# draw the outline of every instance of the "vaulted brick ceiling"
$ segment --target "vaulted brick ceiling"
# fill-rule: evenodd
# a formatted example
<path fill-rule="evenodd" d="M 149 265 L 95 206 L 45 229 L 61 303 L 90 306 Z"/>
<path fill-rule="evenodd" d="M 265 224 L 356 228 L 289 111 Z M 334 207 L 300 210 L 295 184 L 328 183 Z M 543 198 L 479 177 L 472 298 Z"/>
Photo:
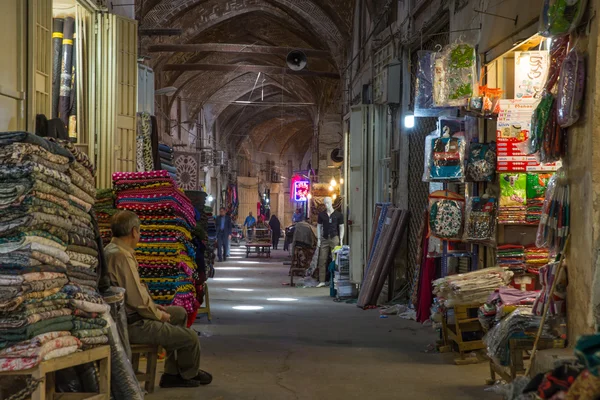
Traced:
<path fill-rule="evenodd" d="M 149 46 L 160 44 L 194 44 L 213 43 L 254 45 L 323 50 L 328 53 L 328 57 L 309 57 L 308 70 L 339 73 L 344 67 L 347 44 L 351 33 L 353 0 L 145 0 L 138 3 L 138 18 L 142 28 L 179 28 L 183 32 L 180 36 L 143 37 L 141 41 L 142 53 L 151 55 L 150 62 L 162 86 L 174 86 L 178 88 L 177 95 L 189 103 L 189 117 L 193 117 L 203 105 L 211 105 L 211 111 L 227 144 L 234 151 L 241 146 L 249 146 L 259 151 L 272 143 L 282 156 L 291 148 L 308 150 L 315 122 L 339 96 L 340 80 L 319 76 L 282 75 L 263 73 L 243 71 L 181 71 L 166 67 L 174 64 L 253 65 L 286 67 L 285 55 L 271 54 L 210 52 L 147 52 Z M 242 106 L 230 103 L 240 100 L 269 102 L 269 106 Z M 281 105 L 281 103 L 303 103 L 295 107 Z"/>

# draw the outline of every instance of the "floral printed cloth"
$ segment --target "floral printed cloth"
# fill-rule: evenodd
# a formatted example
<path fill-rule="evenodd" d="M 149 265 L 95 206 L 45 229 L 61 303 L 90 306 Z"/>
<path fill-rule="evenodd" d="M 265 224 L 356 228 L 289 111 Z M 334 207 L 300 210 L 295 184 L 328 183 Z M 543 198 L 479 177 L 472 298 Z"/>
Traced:
<path fill-rule="evenodd" d="M 462 204 L 454 200 L 442 199 L 433 203 L 430 212 L 430 229 L 433 236 L 443 239 L 460 239 L 462 235 L 462 229 L 464 221 L 464 214 Z"/>

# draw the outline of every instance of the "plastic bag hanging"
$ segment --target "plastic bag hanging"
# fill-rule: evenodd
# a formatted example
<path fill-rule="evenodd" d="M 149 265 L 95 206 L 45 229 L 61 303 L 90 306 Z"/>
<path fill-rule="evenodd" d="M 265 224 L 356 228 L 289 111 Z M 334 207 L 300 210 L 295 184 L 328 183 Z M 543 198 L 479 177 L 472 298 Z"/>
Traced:
<path fill-rule="evenodd" d="M 429 160 L 429 181 L 464 181 L 465 173 L 464 162 L 465 164 L 466 145 L 465 120 L 461 118 L 439 117 L 439 128 L 441 135 L 432 139 L 430 144 L 431 152 Z"/>
<path fill-rule="evenodd" d="M 557 122 L 563 128 L 571 126 L 579 119 L 582 106 L 585 83 L 585 63 L 584 56 L 574 48 L 572 48 L 562 63 L 558 85 L 558 91 L 556 104 L 557 108 Z"/>
<path fill-rule="evenodd" d="M 575 30 L 581 21 L 587 5 L 587 0 L 544 0 L 543 2 L 539 22 L 539 34 L 546 37 L 551 37 L 567 35 Z"/>
<path fill-rule="evenodd" d="M 466 215 L 465 230 L 463 239 L 468 242 L 477 243 L 487 245 L 494 245 L 496 234 L 496 222 L 497 198 L 485 195 L 480 197 L 470 197 L 467 202 L 466 207 Z"/>
<path fill-rule="evenodd" d="M 466 176 L 469 181 L 478 182 L 490 182 L 494 180 L 496 168 L 496 142 L 491 142 L 489 143 L 471 143 L 469 147 L 466 172 Z"/>
<path fill-rule="evenodd" d="M 444 190 L 440 190 L 430 194 L 429 199 L 429 234 L 444 240 L 458 241 L 462 240 L 464 221 L 465 201 L 464 197 L 456 193 Z"/>
<path fill-rule="evenodd" d="M 464 43 L 458 43 L 446 47 L 443 54 L 443 66 L 445 73 L 443 77 L 445 90 L 441 92 L 440 97 L 436 105 L 441 106 L 454 106 L 458 107 L 467 105 L 469 98 L 473 97 L 477 83 L 476 74 L 476 55 L 474 46 Z"/>
<path fill-rule="evenodd" d="M 433 91 L 434 83 L 434 73 L 435 53 L 432 51 L 417 51 L 417 68 L 415 89 L 414 110 L 414 116 L 428 116 L 428 110 L 434 107 Z"/>

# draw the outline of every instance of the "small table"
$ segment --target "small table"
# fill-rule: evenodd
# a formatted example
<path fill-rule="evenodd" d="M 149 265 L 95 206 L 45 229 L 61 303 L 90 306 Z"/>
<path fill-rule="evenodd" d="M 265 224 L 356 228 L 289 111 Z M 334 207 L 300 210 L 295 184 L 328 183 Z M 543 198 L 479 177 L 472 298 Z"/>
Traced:
<path fill-rule="evenodd" d="M 257 242 L 255 243 L 246 243 L 246 258 L 249 258 L 250 254 L 255 254 L 259 257 L 263 255 L 268 258 L 271 258 L 271 248 L 272 244 L 269 242 Z"/>
<path fill-rule="evenodd" d="M 57 400 L 61 399 L 70 400 L 110 400 L 110 377 L 111 373 L 110 354 L 110 346 L 103 346 L 75 353 L 62 357 L 41 362 L 38 366 L 27 370 L 0 372 L 0 376 L 30 375 L 37 380 L 41 380 L 40 384 L 32 395 L 31 400 Z M 99 393 L 55 393 L 55 372 L 61 370 L 95 361 L 99 361 Z"/>

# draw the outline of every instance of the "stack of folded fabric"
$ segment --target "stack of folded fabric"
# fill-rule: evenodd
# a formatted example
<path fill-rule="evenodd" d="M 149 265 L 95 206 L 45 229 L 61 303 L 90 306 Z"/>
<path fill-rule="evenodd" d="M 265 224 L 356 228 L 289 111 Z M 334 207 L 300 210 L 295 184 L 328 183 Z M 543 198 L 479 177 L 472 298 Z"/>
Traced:
<path fill-rule="evenodd" d="M 138 173 L 114 173 L 113 178 L 117 208 L 135 212 L 141 219 L 141 239 L 136 251 L 141 280 L 146 283 L 151 295 L 156 303 L 166 305 L 178 305 L 184 307 L 192 320 L 199 306 L 196 296 L 195 283 L 197 276 L 197 266 L 195 260 L 196 249 L 192 242 L 191 232 L 196 225 L 194 208 L 189 200 L 178 187 L 167 171 L 153 171 Z"/>
<path fill-rule="evenodd" d="M 525 269 L 525 253 L 524 246 L 520 245 L 505 244 L 497 247 L 496 256 L 497 266 L 508 267 L 513 270 L 518 269 Z"/>
<path fill-rule="evenodd" d="M 540 221 L 541 217 L 544 198 L 534 198 L 532 199 L 527 199 L 526 212 L 526 224 L 538 225 Z"/>
<path fill-rule="evenodd" d="M 114 204 L 115 197 L 112 189 L 98 189 L 96 193 L 96 202 L 94 209 L 97 218 L 100 234 L 105 247 L 112 239 L 112 232 L 110 226 L 110 220 L 114 214 L 118 211 L 115 207 Z"/>
<path fill-rule="evenodd" d="M 505 268 L 494 267 L 463 274 L 452 275 L 438 279 L 433 282 L 433 292 L 437 297 L 440 303 L 447 307 L 451 307 L 457 305 L 484 304 L 490 294 L 499 288 L 507 286 L 510 282 L 513 276 L 512 272 Z"/>
<path fill-rule="evenodd" d="M 169 174 L 173 180 L 176 180 L 177 174 L 177 170 L 174 164 L 174 153 L 172 147 L 169 146 L 163 143 L 159 143 L 159 155 L 161 163 L 161 168 L 169 172 Z"/>
<path fill-rule="evenodd" d="M 548 264 L 550 256 L 548 248 L 539 248 L 534 245 L 532 245 L 525 248 L 525 264 L 528 270 L 537 270 L 547 264 Z"/>
<path fill-rule="evenodd" d="M 498 224 L 510 225 L 527 224 L 527 206 L 506 206 L 500 205 L 498 213 Z"/>
<path fill-rule="evenodd" d="M 98 292 L 98 275 L 96 271 L 99 263 L 99 256 L 94 225 L 90 211 L 95 208 L 96 196 L 96 190 L 94 186 L 94 179 L 95 171 L 88 157 L 77 149 L 69 141 L 58 141 L 58 143 L 70 151 L 75 159 L 69 166 L 67 171 L 72 181 L 71 189 L 73 193 L 71 200 L 74 207 L 73 212 L 77 214 L 73 219 L 80 229 L 77 235 L 70 235 L 66 253 L 69 257 L 67 272 L 69 283 L 61 290 L 71 298 L 71 307 L 73 311 L 73 335 L 81 341 L 83 350 L 109 343 L 107 321 L 100 316 L 110 310 Z"/>
<path fill-rule="evenodd" d="M 73 155 L 61 146 L 25 132 L 0 133 L 0 211 L 0 370 L 19 370 L 33 367 L 43 360 L 70 354 L 79 348 L 80 343 L 68 333 L 74 328 L 70 296 L 62 291 L 68 283 L 68 266 L 71 262 L 68 253 L 68 246 L 72 238 L 87 233 L 74 204 L 78 193 L 72 183 L 70 167 L 75 161 Z M 66 338 L 50 344 L 49 337 Z"/>

